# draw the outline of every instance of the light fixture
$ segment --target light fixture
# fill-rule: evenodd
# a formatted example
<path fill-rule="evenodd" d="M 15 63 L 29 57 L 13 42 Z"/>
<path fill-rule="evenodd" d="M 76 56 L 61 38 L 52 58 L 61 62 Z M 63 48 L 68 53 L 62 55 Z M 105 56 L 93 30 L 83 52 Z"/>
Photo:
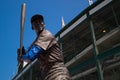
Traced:
<path fill-rule="evenodd" d="M 102 32 L 105 33 L 106 31 L 107 30 L 103 29 Z"/>

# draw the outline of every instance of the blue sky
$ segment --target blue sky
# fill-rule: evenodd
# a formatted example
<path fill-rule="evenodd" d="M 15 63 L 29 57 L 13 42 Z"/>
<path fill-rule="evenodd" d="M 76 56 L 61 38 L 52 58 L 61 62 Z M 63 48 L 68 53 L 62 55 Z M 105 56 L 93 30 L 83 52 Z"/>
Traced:
<path fill-rule="evenodd" d="M 36 36 L 35 32 L 31 30 L 30 18 L 35 14 L 42 14 L 44 17 L 46 26 L 44 27 L 47 29 L 54 35 L 62 28 L 61 25 L 61 18 L 63 15 L 65 23 L 65 24 L 69 23 L 72 19 L 76 17 L 79 13 L 89 6 L 88 1 L 89 0 L 47 0 L 11 0 L 1 0 L 0 5 L 0 53 L 0 80 L 11 80 L 14 75 L 15 77 L 15 75 L 17 71 L 17 61 L 16 56 L 17 58 L 17 54 L 16 52 L 20 45 L 20 23 L 21 7 L 22 3 L 26 3 L 26 15 L 24 33 L 24 40 L 23 44 L 26 50 L 35 38 Z M 96 0 L 92 0 L 94 1 Z"/>

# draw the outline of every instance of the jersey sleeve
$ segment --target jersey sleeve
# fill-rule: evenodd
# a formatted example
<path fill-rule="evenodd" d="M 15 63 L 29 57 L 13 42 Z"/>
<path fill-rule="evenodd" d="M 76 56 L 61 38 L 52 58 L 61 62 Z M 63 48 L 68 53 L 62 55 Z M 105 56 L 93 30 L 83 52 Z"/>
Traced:
<path fill-rule="evenodd" d="M 42 48 L 36 45 L 33 45 L 22 57 L 23 60 L 28 59 L 32 60 L 32 61 L 40 55 L 43 50 Z"/>

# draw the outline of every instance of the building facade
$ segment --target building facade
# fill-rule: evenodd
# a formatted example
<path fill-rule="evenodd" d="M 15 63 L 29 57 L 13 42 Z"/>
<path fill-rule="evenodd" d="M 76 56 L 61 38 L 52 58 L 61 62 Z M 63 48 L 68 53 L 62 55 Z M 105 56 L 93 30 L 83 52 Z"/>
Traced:
<path fill-rule="evenodd" d="M 64 58 L 65 65 L 66 65 L 69 71 L 72 78 L 72 80 L 116 80 L 120 80 L 120 33 L 120 0 L 98 0 L 92 5 L 87 8 L 82 12 L 78 15 L 70 22 L 55 35 L 57 39 L 63 54 Z M 36 59 L 24 68 L 17 74 L 13 78 L 13 80 L 41 80 L 40 66 L 38 66 L 39 63 L 37 59 Z"/>

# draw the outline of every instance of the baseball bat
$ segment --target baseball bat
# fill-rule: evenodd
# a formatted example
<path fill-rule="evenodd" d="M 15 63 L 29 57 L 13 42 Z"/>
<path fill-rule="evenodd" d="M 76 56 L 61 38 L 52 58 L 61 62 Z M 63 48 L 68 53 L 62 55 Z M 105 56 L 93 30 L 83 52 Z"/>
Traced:
<path fill-rule="evenodd" d="M 25 21 L 25 17 L 26 5 L 24 2 L 22 5 L 21 14 L 20 27 L 20 57 L 22 55 L 22 51 L 23 43 L 24 29 Z"/>
<path fill-rule="evenodd" d="M 20 23 L 20 56 L 19 54 L 20 58 L 22 56 L 22 52 L 23 42 L 24 31 L 25 19 L 26 8 L 26 4 L 24 3 L 23 3 L 21 8 L 21 12 Z M 23 63 L 18 62 L 18 69 L 19 67 L 19 66 L 23 64 Z"/>

